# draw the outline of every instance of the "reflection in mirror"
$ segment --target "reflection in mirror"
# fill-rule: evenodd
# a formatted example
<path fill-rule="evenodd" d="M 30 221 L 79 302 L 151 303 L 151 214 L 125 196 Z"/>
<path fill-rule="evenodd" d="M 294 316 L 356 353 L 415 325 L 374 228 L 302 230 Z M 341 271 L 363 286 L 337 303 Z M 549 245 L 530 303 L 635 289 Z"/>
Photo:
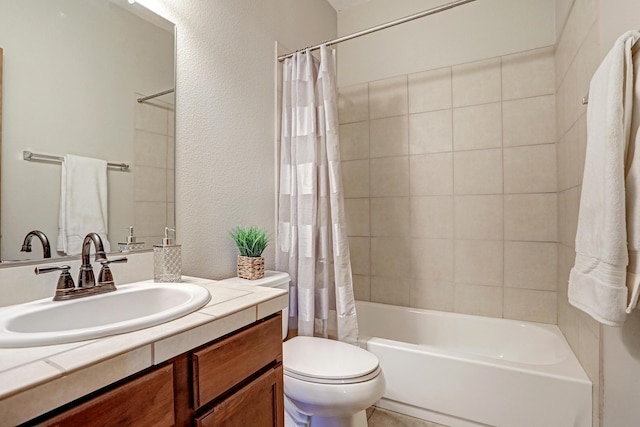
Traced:
<path fill-rule="evenodd" d="M 174 93 L 175 81 L 174 48 L 174 26 L 138 4 L 130 4 L 125 0 L 31 0 L 0 2 L 0 47 L 4 53 L 4 79 L 0 79 L 0 94 L 4 90 L 1 136 L 2 147 L 1 180 L 1 257 L 4 262 L 44 258 L 43 247 L 34 239 L 31 252 L 20 252 L 28 232 L 40 231 L 48 237 L 53 258 L 76 254 L 72 249 L 62 250 L 59 218 L 61 202 L 62 156 L 71 155 L 130 165 L 128 169 L 107 166 L 103 210 L 90 200 L 97 200 L 92 189 L 103 187 L 91 183 L 94 176 L 82 171 L 79 178 L 68 181 L 64 188 L 83 186 L 82 190 L 69 197 L 81 207 L 67 223 L 78 225 L 96 212 L 104 212 L 102 219 L 108 229 L 105 236 L 112 250 L 149 248 L 161 242 L 164 226 L 174 227 Z M 23 151 L 35 153 L 31 161 L 24 161 Z M 170 93 L 137 102 L 143 98 L 166 91 Z M 135 239 L 128 238 L 131 225 Z"/>

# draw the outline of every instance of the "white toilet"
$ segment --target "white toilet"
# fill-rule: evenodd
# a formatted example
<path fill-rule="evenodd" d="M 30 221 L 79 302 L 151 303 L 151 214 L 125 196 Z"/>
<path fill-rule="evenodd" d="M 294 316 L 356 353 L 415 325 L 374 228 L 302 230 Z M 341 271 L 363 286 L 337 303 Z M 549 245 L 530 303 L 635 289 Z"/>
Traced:
<path fill-rule="evenodd" d="M 298 336 L 283 343 L 283 356 L 286 427 L 290 426 L 300 413 L 310 416 L 310 427 L 362 427 L 367 426 L 365 410 L 381 398 L 385 388 L 385 381 L 376 356 L 356 346 L 332 340 L 314 337 Z M 264 278 L 250 281 L 236 277 L 224 280 L 246 284 L 279 288 L 288 290 L 290 279 L 287 273 L 266 271 Z M 287 337 L 288 309 L 283 309 L 283 339 Z"/>

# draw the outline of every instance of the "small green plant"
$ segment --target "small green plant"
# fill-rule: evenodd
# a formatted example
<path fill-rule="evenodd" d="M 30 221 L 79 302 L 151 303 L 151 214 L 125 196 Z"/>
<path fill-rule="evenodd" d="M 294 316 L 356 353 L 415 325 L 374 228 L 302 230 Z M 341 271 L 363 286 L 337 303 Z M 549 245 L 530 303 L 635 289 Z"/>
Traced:
<path fill-rule="evenodd" d="M 230 231 L 231 236 L 235 242 L 242 256 L 251 257 L 260 257 L 270 241 L 268 236 L 266 230 L 254 226 L 248 227 L 243 227 L 239 226 Z"/>

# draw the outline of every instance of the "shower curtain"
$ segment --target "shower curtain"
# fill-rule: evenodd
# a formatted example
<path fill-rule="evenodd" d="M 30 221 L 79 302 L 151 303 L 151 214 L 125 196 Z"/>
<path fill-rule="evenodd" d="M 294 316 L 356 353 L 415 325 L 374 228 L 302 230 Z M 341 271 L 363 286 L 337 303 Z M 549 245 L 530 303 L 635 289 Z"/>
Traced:
<path fill-rule="evenodd" d="M 283 67 L 282 123 L 277 262 L 279 270 L 288 272 L 291 277 L 290 296 L 290 325 L 297 326 L 299 335 L 326 337 L 355 344 L 359 338 L 352 281 L 352 275 L 345 220 L 339 154 L 336 72 L 336 51 L 322 45 L 319 60 L 312 55 L 308 49 L 286 60 Z"/>

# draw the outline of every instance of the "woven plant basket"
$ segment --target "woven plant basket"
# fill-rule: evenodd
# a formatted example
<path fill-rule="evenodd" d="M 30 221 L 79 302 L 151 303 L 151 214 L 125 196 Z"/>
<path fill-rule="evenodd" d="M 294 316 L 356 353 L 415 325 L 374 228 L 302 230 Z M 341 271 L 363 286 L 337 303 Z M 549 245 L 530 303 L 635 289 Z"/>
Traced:
<path fill-rule="evenodd" d="M 264 277 L 264 257 L 246 257 L 238 254 L 237 261 L 237 276 L 244 279 L 253 280 L 259 279 Z"/>

